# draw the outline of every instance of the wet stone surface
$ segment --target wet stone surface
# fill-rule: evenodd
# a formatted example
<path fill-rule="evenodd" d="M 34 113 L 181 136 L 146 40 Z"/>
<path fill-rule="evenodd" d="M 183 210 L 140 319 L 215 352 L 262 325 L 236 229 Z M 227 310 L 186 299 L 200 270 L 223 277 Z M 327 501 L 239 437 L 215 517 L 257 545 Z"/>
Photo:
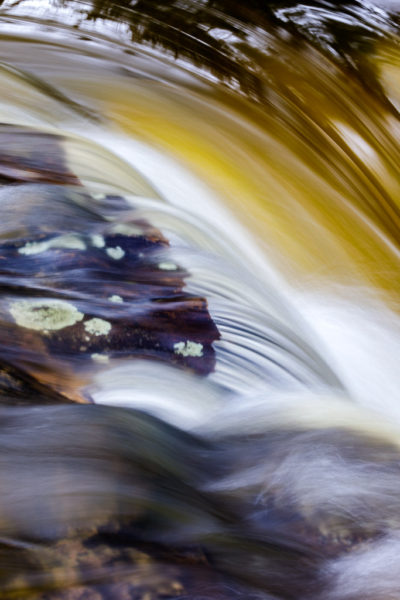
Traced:
<path fill-rule="evenodd" d="M 116 358 L 135 358 L 160 360 L 205 376 L 215 368 L 215 356 L 212 343 L 219 338 L 219 333 L 209 314 L 206 299 L 188 294 L 184 291 L 185 280 L 190 274 L 168 257 L 169 243 L 159 230 L 140 216 L 123 198 L 116 196 L 92 197 L 67 170 L 60 137 L 1 125 L 0 174 L 2 178 L 0 197 L 2 220 L 0 227 L 0 329 L 1 333 L 0 358 L 46 382 L 53 379 L 42 372 L 68 368 L 73 372 L 82 373 Z M 60 385 L 58 390 L 69 395 Z"/>
<path fill-rule="evenodd" d="M 71 538 L 61 541 L 38 554 L 37 561 L 32 563 L 30 577 L 25 580 L 23 576 L 17 576 L 4 586 L 5 598 L 15 597 L 15 591 L 30 600 L 161 600 L 187 598 L 199 599 L 228 600 L 242 597 L 242 590 L 228 578 L 215 572 L 200 548 L 187 549 L 178 552 L 172 548 L 162 548 L 149 550 L 144 548 L 125 547 Z M 48 575 L 45 585 L 46 591 L 40 592 L 28 591 L 32 578 L 32 573 L 46 571 Z M 249 600 L 257 600 L 257 595 L 251 593 L 247 588 L 246 593 Z M 65 575 L 69 576 L 69 586 L 65 587 Z M 12 591 L 7 595 L 7 587 Z"/>
<path fill-rule="evenodd" d="M 7 184 L 25 182 L 40 182 L 79 185 L 79 180 L 68 169 L 61 144 L 62 136 L 54 135 L 12 125 L 0 124 L 0 183 Z"/>

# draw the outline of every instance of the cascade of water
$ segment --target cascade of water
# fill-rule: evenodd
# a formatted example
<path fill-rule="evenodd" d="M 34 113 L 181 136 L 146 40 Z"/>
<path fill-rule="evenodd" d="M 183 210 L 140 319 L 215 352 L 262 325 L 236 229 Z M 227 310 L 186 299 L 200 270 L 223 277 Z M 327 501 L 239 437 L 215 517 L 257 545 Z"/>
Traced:
<path fill-rule="evenodd" d="M 4 0 L 0 4 L 0 548 L 0 597 L 36 600 L 232 600 L 390 600 L 398 598 L 400 411 L 398 399 L 399 285 L 399 19 L 394 1 L 330 2 L 191 0 L 88 1 Z"/>

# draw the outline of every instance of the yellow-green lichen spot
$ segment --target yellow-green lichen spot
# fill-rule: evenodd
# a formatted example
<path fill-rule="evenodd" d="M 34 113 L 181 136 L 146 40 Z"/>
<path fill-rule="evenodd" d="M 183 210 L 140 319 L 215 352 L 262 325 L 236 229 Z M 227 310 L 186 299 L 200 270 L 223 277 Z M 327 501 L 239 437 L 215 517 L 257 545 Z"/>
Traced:
<path fill-rule="evenodd" d="M 83 319 L 84 315 L 72 304 L 68 302 L 59 300 L 20 300 L 11 303 L 9 309 L 11 314 L 18 326 L 38 331 L 48 332 L 62 329 L 73 325 Z"/>
<path fill-rule="evenodd" d="M 139 227 L 135 225 L 131 224 L 123 223 L 116 223 L 111 229 L 111 233 L 116 234 L 123 235 L 129 237 L 134 237 L 143 235 L 143 230 Z"/>
<path fill-rule="evenodd" d="M 158 264 L 158 268 L 161 270 L 169 271 L 173 271 L 177 270 L 178 267 L 177 266 L 175 263 L 166 261 L 167 262 L 161 262 Z"/>
<path fill-rule="evenodd" d="M 46 241 L 32 242 L 28 242 L 22 247 L 18 249 L 18 253 L 25 255 L 35 255 L 49 250 L 50 249 L 67 249 L 86 250 L 86 245 L 77 235 L 62 235 L 64 236 L 59 236 Z"/>
<path fill-rule="evenodd" d="M 94 336 L 107 335 L 111 329 L 111 323 L 100 318 L 92 318 L 84 323 L 84 327 L 86 332 Z"/>
<path fill-rule="evenodd" d="M 114 294 L 108 298 L 108 300 L 114 303 L 123 303 L 124 301 L 122 297 L 118 295 Z"/>
<path fill-rule="evenodd" d="M 105 244 L 105 240 L 103 236 L 99 234 L 95 234 L 91 235 L 91 242 L 94 247 L 99 248 L 104 248 Z"/>
<path fill-rule="evenodd" d="M 174 352 L 185 357 L 191 356 L 194 357 L 199 357 L 203 356 L 203 344 L 194 342 L 189 340 L 185 342 L 184 341 L 175 343 L 174 346 Z"/>
<path fill-rule="evenodd" d="M 125 251 L 119 246 L 115 247 L 112 247 L 106 248 L 106 252 L 109 256 L 115 260 L 118 260 L 124 257 L 125 253 Z"/>

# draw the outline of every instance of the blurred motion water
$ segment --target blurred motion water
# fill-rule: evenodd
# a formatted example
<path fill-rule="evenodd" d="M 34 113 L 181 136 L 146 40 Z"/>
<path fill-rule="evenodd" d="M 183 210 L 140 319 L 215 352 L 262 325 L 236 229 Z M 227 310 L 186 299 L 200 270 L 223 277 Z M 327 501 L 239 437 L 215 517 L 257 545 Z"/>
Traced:
<path fill-rule="evenodd" d="M 233 600 L 397 600 L 400 595 L 400 510 L 399 227 L 400 223 L 399 12 L 396 1 L 329 1 L 144 0 L 3 0 L 0 4 L 0 553 L 0 598 L 40 600 Z"/>

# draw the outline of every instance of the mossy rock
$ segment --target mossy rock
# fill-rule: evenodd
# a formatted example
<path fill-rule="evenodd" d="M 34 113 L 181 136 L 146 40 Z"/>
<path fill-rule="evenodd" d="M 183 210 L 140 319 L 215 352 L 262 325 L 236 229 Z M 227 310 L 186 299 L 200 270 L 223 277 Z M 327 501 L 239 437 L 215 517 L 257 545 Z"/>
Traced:
<path fill-rule="evenodd" d="M 205 376 L 215 368 L 215 354 L 212 343 L 219 338 L 219 332 L 208 311 L 206 298 L 190 295 L 183 289 L 188 272 L 168 258 L 169 242 L 156 227 L 136 214 L 134 207 L 119 196 L 93 197 L 67 169 L 61 137 L 4 125 L 0 130 L 3 149 L 0 153 L 0 174 L 3 178 L 0 194 L 2 221 L 0 228 L 0 330 L 1 334 L 0 359 L 74 400 L 83 398 L 70 390 L 77 387 L 76 378 L 84 378 L 94 369 L 99 368 L 111 359 L 136 358 L 163 361 Z"/>

